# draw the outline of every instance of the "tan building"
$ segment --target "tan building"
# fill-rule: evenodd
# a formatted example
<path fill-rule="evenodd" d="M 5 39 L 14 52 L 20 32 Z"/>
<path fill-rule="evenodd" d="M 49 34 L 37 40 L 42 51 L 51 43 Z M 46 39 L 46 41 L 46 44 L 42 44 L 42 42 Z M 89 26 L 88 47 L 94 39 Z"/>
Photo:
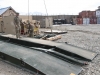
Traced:
<path fill-rule="evenodd" d="M 1 21 L 4 21 L 4 19 L 5 17 L 15 16 L 17 12 L 11 7 L 2 8 L 0 9 L 0 33 L 2 29 L 2 27 L 1 27 Z M 6 27 L 6 23 L 4 23 L 4 27 Z M 5 28 L 3 28 L 3 31 L 5 32 Z M 9 18 L 7 18 L 8 20 L 7 23 L 9 23 L 8 21 L 9 21 Z M 10 26 L 8 25 L 8 28 L 10 28 Z M 6 22 L 6 21 L 5 21 Z M 10 30 L 10 29 L 9 29 Z"/>
<path fill-rule="evenodd" d="M 12 16 L 16 15 L 17 12 L 11 7 L 7 7 L 5 8 L 1 8 L 0 11 L 0 17 L 2 17 L 2 18 L 6 16 Z"/>

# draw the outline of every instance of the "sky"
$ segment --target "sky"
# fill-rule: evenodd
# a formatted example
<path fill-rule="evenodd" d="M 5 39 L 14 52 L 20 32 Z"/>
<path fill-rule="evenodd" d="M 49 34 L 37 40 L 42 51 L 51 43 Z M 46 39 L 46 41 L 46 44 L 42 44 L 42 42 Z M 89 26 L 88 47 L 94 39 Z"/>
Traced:
<path fill-rule="evenodd" d="M 97 9 L 100 4 L 100 0 L 45 0 L 46 7 L 47 9 L 47 13 L 46 12 L 45 6 L 44 4 L 44 0 L 29 0 L 29 11 L 30 15 L 40 15 L 47 14 L 48 13 L 50 15 L 58 15 L 62 14 L 65 15 L 63 14 L 68 15 L 76 15 L 80 12 L 84 10 L 89 10 L 93 11 Z M 20 13 L 22 15 L 27 15 L 28 13 L 28 0 L 0 0 L 0 8 L 2 8 L 10 6 L 16 11 Z"/>

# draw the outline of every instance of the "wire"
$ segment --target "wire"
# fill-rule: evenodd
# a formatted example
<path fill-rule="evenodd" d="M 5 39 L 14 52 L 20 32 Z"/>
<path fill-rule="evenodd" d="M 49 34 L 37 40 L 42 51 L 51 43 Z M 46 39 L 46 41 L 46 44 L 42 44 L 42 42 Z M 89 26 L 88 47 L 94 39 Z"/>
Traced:
<path fill-rule="evenodd" d="M 50 21 L 48 17 L 48 14 L 46 6 L 45 0 L 43 0 L 44 2 L 46 12 L 49 25 L 50 27 Z M 52 32 L 52 25 L 51 27 L 51 34 Z"/>

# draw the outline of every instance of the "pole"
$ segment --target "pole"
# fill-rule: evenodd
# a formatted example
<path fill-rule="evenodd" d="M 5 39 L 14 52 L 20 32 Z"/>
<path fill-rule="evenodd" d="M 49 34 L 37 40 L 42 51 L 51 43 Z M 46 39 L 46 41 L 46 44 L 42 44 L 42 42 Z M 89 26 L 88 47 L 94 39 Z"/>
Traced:
<path fill-rule="evenodd" d="M 48 13 L 47 10 L 45 0 L 43 0 L 44 2 L 45 8 L 47 15 L 47 17 L 49 24 L 50 27 L 50 21 L 48 17 Z M 52 24 L 51 26 L 51 34 L 52 32 Z"/>
<path fill-rule="evenodd" d="M 29 20 L 29 0 L 28 1 L 28 22 Z"/>

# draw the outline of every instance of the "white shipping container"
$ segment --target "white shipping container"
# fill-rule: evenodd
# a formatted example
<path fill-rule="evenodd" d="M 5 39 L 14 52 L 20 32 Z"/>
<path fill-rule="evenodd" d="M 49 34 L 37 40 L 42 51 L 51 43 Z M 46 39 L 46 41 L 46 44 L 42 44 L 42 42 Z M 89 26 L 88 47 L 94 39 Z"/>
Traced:
<path fill-rule="evenodd" d="M 90 24 L 90 18 L 83 18 L 83 24 Z"/>
<path fill-rule="evenodd" d="M 97 10 L 96 13 L 96 17 L 100 17 L 100 10 Z"/>
<path fill-rule="evenodd" d="M 100 24 L 100 17 L 98 18 L 97 19 L 97 24 Z"/>

